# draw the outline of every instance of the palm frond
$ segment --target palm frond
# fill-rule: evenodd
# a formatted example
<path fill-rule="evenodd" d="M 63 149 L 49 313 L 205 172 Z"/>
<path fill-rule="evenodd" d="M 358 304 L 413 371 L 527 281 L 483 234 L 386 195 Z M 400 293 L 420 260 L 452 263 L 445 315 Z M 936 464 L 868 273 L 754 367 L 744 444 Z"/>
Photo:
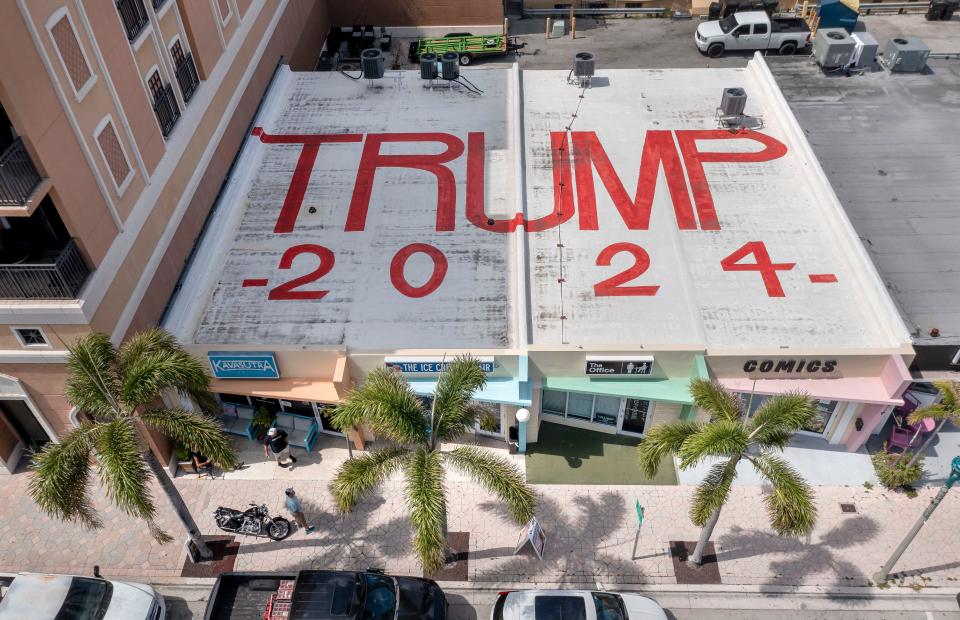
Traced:
<path fill-rule="evenodd" d="M 740 455 L 745 452 L 749 444 L 748 433 L 738 421 L 718 420 L 702 426 L 697 432 L 687 437 L 676 453 L 680 460 L 679 465 L 681 469 L 686 469 L 697 464 L 710 457 L 732 457 Z"/>
<path fill-rule="evenodd" d="M 478 361 L 471 355 L 456 357 L 439 376 L 434 396 L 434 419 L 433 424 L 435 436 L 441 440 L 451 441 L 471 430 L 476 419 L 476 410 L 468 406 L 472 395 L 486 384 L 486 376 Z"/>
<path fill-rule="evenodd" d="M 638 464 L 645 476 L 652 478 L 656 475 L 665 455 L 672 454 L 677 454 L 686 439 L 702 429 L 702 423 L 680 421 L 672 423 L 657 425 L 646 433 L 637 450 L 637 456 Z"/>
<path fill-rule="evenodd" d="M 809 533 L 815 524 L 817 512 L 811 487 L 784 458 L 765 452 L 758 455 L 748 457 L 758 472 L 772 484 L 772 492 L 763 499 L 771 521 L 771 525 L 780 535 L 795 536 Z"/>
<path fill-rule="evenodd" d="M 907 422 L 912 425 L 920 424 L 924 419 L 929 418 L 939 421 L 946 419 L 953 418 L 955 413 L 940 403 L 917 408 L 908 415 Z"/>
<path fill-rule="evenodd" d="M 122 371 L 121 398 L 132 408 L 149 404 L 161 395 L 165 390 L 174 389 L 183 395 L 196 393 L 195 384 L 204 382 L 198 377 L 205 377 L 205 371 L 198 360 L 187 354 L 160 351 L 147 353 L 132 361 Z"/>
<path fill-rule="evenodd" d="M 690 511 L 690 517 L 692 522 L 699 527 L 703 527 L 715 511 L 721 509 L 727 500 L 732 483 L 736 477 L 736 466 L 739 461 L 739 457 L 733 457 L 726 462 L 714 464 L 705 478 L 698 486 L 694 494 Z"/>
<path fill-rule="evenodd" d="M 350 391 L 338 407 L 338 420 L 365 420 L 377 434 L 401 443 L 424 443 L 429 435 L 428 420 L 420 400 L 400 373 L 381 367 L 369 374 L 361 386 Z"/>
<path fill-rule="evenodd" d="M 428 449 L 423 445 L 411 454 L 406 468 L 407 500 L 413 532 L 413 546 L 427 574 L 432 574 L 444 564 L 444 558 L 447 514 L 445 492 L 443 487 L 444 473 L 439 452 Z"/>
<path fill-rule="evenodd" d="M 940 393 L 940 403 L 947 409 L 957 413 L 954 415 L 960 415 L 960 384 L 949 381 L 933 381 L 934 385 Z"/>
<path fill-rule="evenodd" d="M 149 483 L 152 475 L 143 459 L 141 446 L 133 418 L 122 417 L 100 425 L 93 447 L 98 467 L 99 480 L 106 490 L 109 497 L 120 509 L 132 516 L 151 522 L 156 515 Z"/>
<path fill-rule="evenodd" d="M 196 448 L 225 470 L 235 467 L 237 460 L 236 450 L 219 423 L 211 417 L 177 409 L 152 409 L 138 414 L 139 419 L 145 424 L 159 431 L 166 436 L 174 440 L 178 445 L 190 448 Z"/>
<path fill-rule="evenodd" d="M 94 426 L 86 424 L 65 435 L 60 443 L 49 442 L 33 456 L 34 471 L 28 486 L 28 492 L 42 512 L 56 519 L 77 522 L 91 529 L 102 527 L 102 523 L 97 516 L 89 495 L 91 480 L 91 433 Z"/>
<path fill-rule="evenodd" d="M 77 340 L 69 350 L 67 365 L 69 373 L 65 388 L 65 394 L 69 403 L 97 419 L 111 419 L 122 412 L 122 404 L 116 399 L 119 392 L 119 382 L 116 376 L 114 363 L 116 352 L 108 336 L 101 333 L 92 333 Z"/>
<path fill-rule="evenodd" d="M 374 451 L 345 461 L 339 468 L 332 484 L 332 491 L 341 512 L 349 512 L 372 490 L 378 486 L 405 463 L 411 454 L 407 448 L 399 447 L 393 447 Z"/>
<path fill-rule="evenodd" d="M 754 440 L 762 446 L 781 446 L 784 432 L 791 434 L 799 430 L 811 420 L 816 413 L 816 404 L 814 400 L 802 393 L 787 393 L 770 397 L 763 403 L 751 419 L 751 434 Z"/>
<path fill-rule="evenodd" d="M 740 397 L 716 383 L 703 379 L 695 379 L 690 382 L 690 392 L 696 406 L 709 412 L 712 420 L 723 420 L 733 422 L 741 420 L 744 415 L 744 405 Z"/>
<path fill-rule="evenodd" d="M 444 459 L 454 468 L 468 475 L 496 497 L 505 503 L 512 517 L 519 523 L 524 523 L 534 516 L 535 502 L 533 492 L 526 483 L 522 474 L 513 463 L 506 459 L 475 447 L 463 446 L 443 454 Z"/>

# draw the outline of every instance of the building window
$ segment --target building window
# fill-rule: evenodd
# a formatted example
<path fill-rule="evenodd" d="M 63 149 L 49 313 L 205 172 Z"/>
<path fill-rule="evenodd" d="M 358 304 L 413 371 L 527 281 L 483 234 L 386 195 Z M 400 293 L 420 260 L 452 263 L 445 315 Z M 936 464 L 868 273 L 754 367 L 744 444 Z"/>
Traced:
<path fill-rule="evenodd" d="M 99 129 L 95 137 L 102 156 L 120 193 L 125 189 L 126 182 L 132 171 L 129 164 L 112 122 L 108 117 Z"/>
<path fill-rule="evenodd" d="M 545 414 L 611 426 L 616 426 L 622 399 L 614 397 L 543 389 L 541 403 L 541 411 Z"/>
<path fill-rule="evenodd" d="M 180 116 L 180 110 L 178 106 L 170 84 L 164 85 L 158 70 L 154 70 L 147 82 L 148 89 L 153 100 L 153 108 L 164 138 L 168 137 Z"/>
<path fill-rule="evenodd" d="M 199 79 L 194 61 L 190 53 L 185 54 L 180 41 L 176 40 L 170 48 L 172 58 L 175 69 L 176 78 L 185 104 L 190 101 L 199 84 Z"/>
<path fill-rule="evenodd" d="M 958 348 L 955 354 L 952 359 L 951 364 L 955 366 L 960 365 L 960 348 Z"/>
<path fill-rule="evenodd" d="M 116 7 L 125 30 L 128 40 L 132 43 L 146 26 L 150 22 L 142 0 L 115 0 Z"/>
<path fill-rule="evenodd" d="M 159 11 L 159 9 L 168 1 L 166 0 L 152 0 L 152 5 L 155 11 Z"/>
<path fill-rule="evenodd" d="M 18 327 L 12 329 L 23 348 L 48 348 L 49 344 L 42 330 L 38 327 Z"/>
<path fill-rule="evenodd" d="M 55 45 L 56 50 L 69 77 L 77 98 L 81 100 L 92 85 L 94 78 L 84 53 L 75 33 L 72 22 L 65 8 L 52 18 L 48 28 Z"/>
<path fill-rule="evenodd" d="M 830 421 L 833 415 L 838 408 L 839 402 L 834 400 L 815 400 L 816 409 L 816 413 L 806 425 L 800 429 L 800 432 L 819 435 L 823 435 L 829 426 Z M 738 394 L 743 401 L 745 408 L 748 412 L 748 417 L 753 417 L 757 411 L 771 396 L 767 395 L 744 393 Z"/>
<path fill-rule="evenodd" d="M 478 417 L 476 425 L 477 432 L 481 434 L 495 436 L 499 437 L 502 436 L 501 417 L 501 406 L 496 403 L 491 403 L 472 400 L 470 403 L 471 407 L 478 411 Z"/>

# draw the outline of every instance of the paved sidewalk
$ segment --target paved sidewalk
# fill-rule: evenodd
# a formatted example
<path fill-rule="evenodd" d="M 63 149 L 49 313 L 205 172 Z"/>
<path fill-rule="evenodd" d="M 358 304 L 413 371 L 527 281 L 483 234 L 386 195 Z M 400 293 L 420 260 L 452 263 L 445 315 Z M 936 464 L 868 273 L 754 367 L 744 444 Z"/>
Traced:
<path fill-rule="evenodd" d="M 534 584 L 618 583 L 675 583 L 672 564 L 667 552 L 670 540 L 695 540 L 698 532 L 686 516 L 691 487 L 537 485 L 539 518 L 548 537 L 542 562 L 528 550 L 514 557 L 519 531 L 487 493 L 459 477 L 448 478 L 451 531 L 470 531 L 470 582 L 486 584 L 509 581 Z M 735 487 L 714 535 L 723 583 L 773 587 L 783 585 L 864 586 L 937 489 L 924 489 L 917 498 L 858 487 L 818 487 L 819 525 L 809 540 L 776 538 L 767 527 L 762 504 L 763 486 Z M 306 480 L 296 471 L 272 478 L 204 480 L 177 478 L 177 483 L 204 533 L 217 534 L 211 514 L 218 505 L 244 507 L 249 502 L 264 502 L 277 514 L 283 514 L 283 491 L 293 480 L 310 521 L 320 527 L 312 536 L 297 530 L 282 543 L 242 537 L 236 570 L 294 570 L 302 568 L 384 568 L 391 572 L 417 574 L 421 571 L 411 553 L 408 516 L 399 479 L 391 481 L 350 515 L 336 515 L 327 479 Z M 94 533 L 40 516 L 26 492 L 29 474 L 18 474 L 0 480 L 0 571 L 36 571 L 90 573 L 97 563 L 105 576 L 150 578 L 179 576 L 185 558 L 182 544 L 155 545 L 141 525 L 98 500 L 107 528 Z M 960 516 L 960 491 L 948 496 L 897 569 L 909 573 L 905 583 L 954 589 L 960 586 L 960 548 L 955 535 Z M 162 499 L 160 519 L 180 541 L 184 535 Z M 634 560 L 636 498 L 647 509 Z M 854 503 L 857 514 L 842 513 L 839 503 Z M 328 465 L 316 471 L 332 472 Z"/>

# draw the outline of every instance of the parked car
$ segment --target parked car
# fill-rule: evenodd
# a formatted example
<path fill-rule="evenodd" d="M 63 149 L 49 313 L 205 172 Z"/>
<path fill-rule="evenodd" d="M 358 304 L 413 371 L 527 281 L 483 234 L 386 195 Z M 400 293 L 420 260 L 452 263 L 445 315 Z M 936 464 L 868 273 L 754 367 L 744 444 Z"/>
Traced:
<path fill-rule="evenodd" d="M 695 44 L 700 51 L 711 57 L 719 57 L 729 50 L 751 51 L 756 50 L 776 50 L 782 55 L 790 55 L 810 45 L 811 31 L 802 18 L 772 18 L 764 11 L 748 11 L 734 13 L 720 20 L 703 22 L 699 25 L 695 33 Z"/>
<path fill-rule="evenodd" d="M 569 590 L 530 590 L 500 592 L 491 614 L 491 620 L 667 620 L 668 617 L 662 607 L 653 599 L 634 593 Z"/>
<path fill-rule="evenodd" d="M 317 620 L 321 619 L 356 620 L 447 620 L 447 603 L 444 593 L 434 581 L 428 579 L 386 575 L 381 571 L 372 569 L 364 572 L 319 570 L 305 570 L 298 573 L 246 572 L 223 573 L 218 577 L 207 605 L 204 620 L 246 620 L 264 617 L 277 606 L 289 611 L 286 617 L 290 620 Z"/>
<path fill-rule="evenodd" d="M 94 577 L 27 573 L 0 576 L 0 620 L 165 620 L 166 614 L 163 598 L 149 585 L 134 582 L 112 581 Z"/>

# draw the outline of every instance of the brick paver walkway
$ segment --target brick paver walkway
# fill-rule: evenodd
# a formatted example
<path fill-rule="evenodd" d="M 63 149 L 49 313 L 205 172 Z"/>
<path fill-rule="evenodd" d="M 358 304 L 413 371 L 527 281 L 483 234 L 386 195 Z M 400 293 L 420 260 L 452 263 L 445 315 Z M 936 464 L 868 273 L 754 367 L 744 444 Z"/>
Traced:
<path fill-rule="evenodd" d="M 670 540 L 695 540 L 698 532 L 686 516 L 691 487 L 638 486 L 632 487 L 538 486 L 538 516 L 548 536 L 544 560 L 537 560 L 529 549 L 518 556 L 512 555 L 520 531 L 484 491 L 461 479 L 448 479 L 452 531 L 470 531 L 470 580 L 475 582 L 518 581 L 534 583 L 674 583 L 668 548 Z M 715 533 L 722 578 L 726 584 L 864 586 L 937 489 L 924 489 L 917 498 L 860 487 L 818 487 L 819 526 L 809 540 L 776 538 L 766 525 L 761 487 L 735 487 Z M 105 576 L 178 577 L 184 560 L 183 544 L 155 545 L 140 524 L 98 500 L 107 528 L 93 533 L 40 516 L 26 491 L 29 473 L 0 479 L 0 571 L 39 571 L 89 574 L 97 563 Z M 419 574 L 418 564 L 409 551 L 410 534 L 400 480 L 392 481 L 350 515 L 337 515 L 328 489 L 329 479 L 307 480 L 301 470 L 294 482 L 311 521 L 320 527 L 312 536 L 296 530 L 285 542 L 243 538 L 235 568 L 261 570 L 380 567 L 396 573 Z M 956 586 L 960 575 L 960 545 L 955 536 L 960 519 L 960 489 L 949 495 L 897 568 L 911 573 L 906 582 L 931 586 Z M 292 482 L 284 478 L 204 480 L 178 477 L 177 482 L 203 531 L 217 534 L 211 514 L 218 504 L 243 508 L 249 501 L 263 502 L 282 515 L 283 489 Z M 647 509 L 634 560 L 636 498 Z M 161 521 L 183 541 L 182 531 L 161 498 Z M 839 502 L 854 503 L 857 514 L 841 513 Z"/>

